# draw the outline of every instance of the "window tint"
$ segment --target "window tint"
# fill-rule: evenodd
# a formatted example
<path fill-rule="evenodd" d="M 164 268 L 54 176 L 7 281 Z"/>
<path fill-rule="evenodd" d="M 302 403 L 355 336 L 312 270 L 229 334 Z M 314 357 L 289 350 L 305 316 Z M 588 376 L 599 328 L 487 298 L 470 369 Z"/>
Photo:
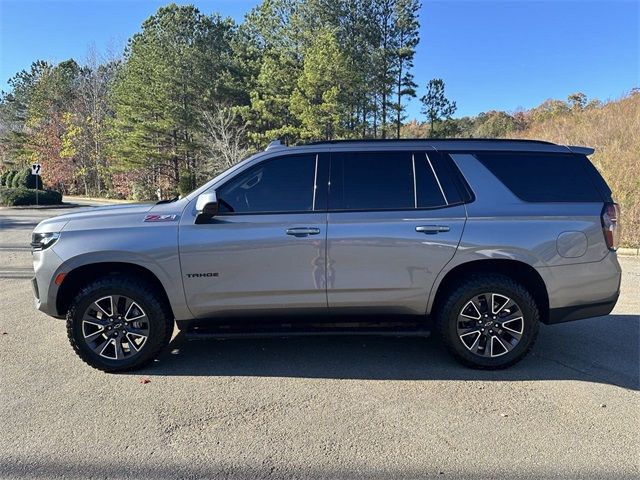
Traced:
<path fill-rule="evenodd" d="M 316 163 L 316 155 L 301 155 L 297 156 L 287 156 L 265 161 L 234 178 L 217 190 L 217 195 L 221 205 L 221 212 L 246 213 L 309 211 L 313 209 L 314 180 Z"/>
<path fill-rule="evenodd" d="M 448 199 L 449 203 L 455 203 L 448 197 L 453 193 L 445 192 L 447 196 L 446 201 L 443 195 L 443 190 L 434 176 L 434 172 L 439 155 L 434 152 L 427 155 L 425 152 L 415 153 L 416 188 L 417 192 L 417 204 L 418 208 L 432 208 L 446 205 Z M 438 172 L 439 179 L 441 183 L 446 179 L 442 177 L 442 172 Z"/>
<path fill-rule="evenodd" d="M 331 190 L 330 209 L 354 210 L 413 209 L 415 204 L 412 156 L 411 152 L 365 152 L 361 153 L 340 153 L 332 155 L 331 166 Z"/>
<path fill-rule="evenodd" d="M 582 156 L 569 154 L 525 153 L 482 153 L 475 156 L 486 167 L 517 196 L 523 200 L 533 202 L 601 202 L 602 198 L 592 181 L 585 164 L 588 160 Z"/>
<path fill-rule="evenodd" d="M 447 199 L 449 204 L 456 204 L 471 201 L 473 198 L 468 185 L 457 167 L 449 155 L 445 153 L 437 153 L 434 157 L 432 152 L 429 152 L 429 157 L 432 161 L 436 173 Z"/>

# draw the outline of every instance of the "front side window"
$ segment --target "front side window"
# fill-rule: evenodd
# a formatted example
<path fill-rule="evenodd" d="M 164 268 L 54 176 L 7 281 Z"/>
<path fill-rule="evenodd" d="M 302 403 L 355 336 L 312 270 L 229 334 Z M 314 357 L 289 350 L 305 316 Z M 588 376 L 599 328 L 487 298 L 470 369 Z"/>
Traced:
<path fill-rule="evenodd" d="M 219 188 L 216 192 L 220 205 L 220 213 L 262 213 L 299 212 L 312 211 L 314 206 L 314 186 L 316 171 L 316 154 L 284 156 L 265 161 L 241 173 Z"/>

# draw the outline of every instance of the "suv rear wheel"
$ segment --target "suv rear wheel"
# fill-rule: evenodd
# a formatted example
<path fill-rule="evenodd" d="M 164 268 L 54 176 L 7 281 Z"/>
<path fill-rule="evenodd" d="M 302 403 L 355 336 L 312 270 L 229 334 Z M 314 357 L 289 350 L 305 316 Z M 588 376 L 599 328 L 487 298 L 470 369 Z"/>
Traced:
<path fill-rule="evenodd" d="M 81 290 L 74 299 L 67 315 L 67 329 L 69 340 L 75 351 L 86 363 L 95 368 L 108 372 L 126 371 L 142 367 L 154 359 L 169 342 L 173 329 L 173 320 L 170 309 L 157 290 L 145 282 L 119 275 L 113 275 L 94 281 Z"/>
<path fill-rule="evenodd" d="M 535 301 L 525 287 L 506 276 L 495 274 L 474 275 L 452 291 L 437 313 L 436 327 L 445 345 L 458 361 L 473 368 L 490 369 L 506 368 L 522 359 L 532 347 L 538 334 L 539 324 L 539 312 Z"/>

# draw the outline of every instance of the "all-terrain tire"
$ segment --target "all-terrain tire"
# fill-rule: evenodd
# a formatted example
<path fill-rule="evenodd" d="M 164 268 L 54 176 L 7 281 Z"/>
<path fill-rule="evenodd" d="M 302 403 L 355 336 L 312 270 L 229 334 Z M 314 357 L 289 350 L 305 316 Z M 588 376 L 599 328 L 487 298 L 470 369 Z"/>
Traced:
<path fill-rule="evenodd" d="M 507 276 L 499 274 L 475 274 L 449 291 L 445 299 L 436 311 L 435 322 L 435 330 L 445 346 L 457 361 L 468 367 L 479 369 L 501 369 L 509 367 L 524 358 L 534 345 L 539 329 L 539 309 L 532 295 L 524 286 Z M 459 336 L 458 327 L 458 318 L 466 304 L 472 299 L 487 292 L 493 292 L 507 297 L 516 302 L 522 312 L 523 322 L 523 330 L 520 340 L 510 352 L 495 357 L 485 357 L 472 352 L 463 342 Z"/>
<path fill-rule="evenodd" d="M 123 275 L 109 275 L 96 280 L 81 289 L 72 302 L 67 314 L 67 334 L 72 347 L 79 357 L 90 366 L 106 372 L 120 372 L 134 370 L 142 367 L 153 361 L 168 344 L 172 335 L 174 323 L 172 312 L 163 294 L 146 281 Z M 105 358 L 91 348 L 85 338 L 86 333 L 83 329 L 83 318 L 88 309 L 98 300 L 111 296 L 123 296 L 131 299 L 140 306 L 147 318 L 148 336 L 138 351 L 128 357 L 117 359 Z"/>

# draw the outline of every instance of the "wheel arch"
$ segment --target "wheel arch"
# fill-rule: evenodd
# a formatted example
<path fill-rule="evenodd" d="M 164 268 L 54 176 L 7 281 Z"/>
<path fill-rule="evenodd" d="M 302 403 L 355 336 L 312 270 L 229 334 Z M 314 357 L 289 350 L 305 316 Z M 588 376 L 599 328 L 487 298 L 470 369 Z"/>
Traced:
<path fill-rule="evenodd" d="M 544 324 L 549 322 L 549 299 L 546 284 L 537 270 L 527 263 L 518 260 L 508 259 L 479 259 L 457 265 L 446 273 L 437 286 L 436 292 L 428 312 L 435 312 L 446 300 L 447 295 L 459 282 L 473 274 L 501 274 L 509 277 L 522 284 L 532 295 L 539 309 L 540 319 Z"/>
<path fill-rule="evenodd" d="M 130 277 L 142 279 L 151 285 L 162 295 L 163 299 L 167 304 L 173 316 L 173 309 L 164 286 L 157 276 L 150 270 L 138 264 L 126 262 L 120 262 L 104 261 L 102 262 L 90 263 L 78 266 L 67 273 L 58 290 L 56 298 L 56 309 L 59 315 L 64 316 L 69 308 L 73 299 L 80 290 L 89 283 L 95 280 L 111 275 L 125 275 Z"/>

